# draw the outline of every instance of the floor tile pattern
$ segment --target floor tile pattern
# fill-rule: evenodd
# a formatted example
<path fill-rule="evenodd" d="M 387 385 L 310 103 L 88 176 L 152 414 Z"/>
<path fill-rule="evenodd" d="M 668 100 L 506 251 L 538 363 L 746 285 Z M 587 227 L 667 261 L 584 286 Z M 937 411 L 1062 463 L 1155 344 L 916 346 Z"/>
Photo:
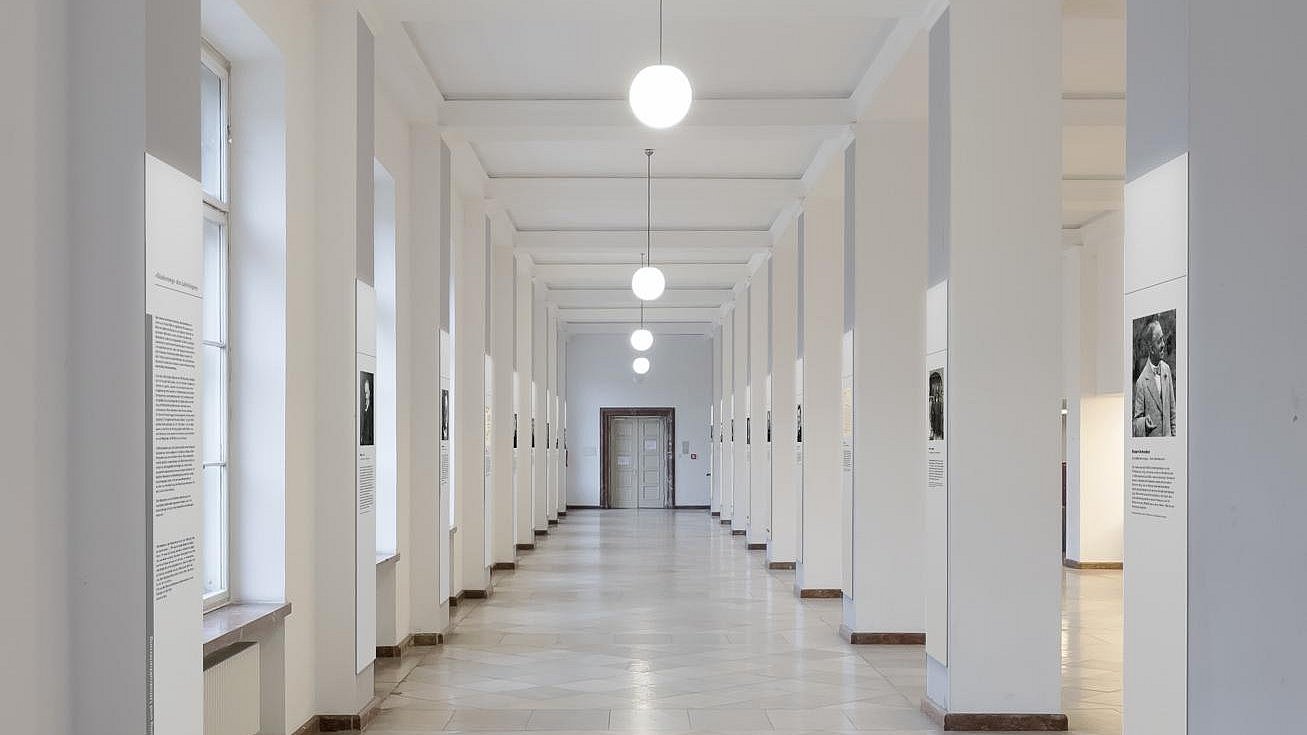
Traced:
<path fill-rule="evenodd" d="M 435 732 L 658 733 L 824 733 L 873 732 L 882 735 L 923 735 L 939 731 L 919 710 L 924 683 L 924 652 L 921 646 L 849 646 L 839 638 L 840 600 L 798 600 L 793 593 L 793 571 L 766 571 L 763 552 L 745 550 L 744 542 L 701 511 L 575 511 L 520 558 L 516 571 L 495 574 L 493 596 L 459 605 L 445 646 L 416 649 L 401 659 L 378 662 L 377 687 L 385 702 L 367 735 L 416 735 Z M 1075 731 L 1084 735 L 1120 735 L 1120 572 L 1067 572 L 1064 627 L 1064 702 Z"/>

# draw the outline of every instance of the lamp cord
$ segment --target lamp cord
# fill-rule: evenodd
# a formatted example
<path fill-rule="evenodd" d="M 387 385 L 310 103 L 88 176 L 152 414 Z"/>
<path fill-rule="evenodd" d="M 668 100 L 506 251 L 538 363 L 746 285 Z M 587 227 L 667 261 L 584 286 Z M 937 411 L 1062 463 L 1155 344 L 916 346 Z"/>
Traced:
<path fill-rule="evenodd" d="M 663 61 L 663 0 L 659 0 L 659 64 L 662 65 Z"/>
<path fill-rule="evenodd" d="M 645 149 L 647 162 L 647 236 L 646 265 L 651 265 L 651 246 L 652 232 L 651 209 L 651 161 L 654 149 Z"/>

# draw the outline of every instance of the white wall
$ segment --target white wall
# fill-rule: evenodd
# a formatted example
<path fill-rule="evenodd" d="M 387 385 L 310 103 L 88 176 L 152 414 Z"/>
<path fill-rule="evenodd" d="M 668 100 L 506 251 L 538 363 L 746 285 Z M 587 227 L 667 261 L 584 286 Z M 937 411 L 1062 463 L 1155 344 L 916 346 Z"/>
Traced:
<path fill-rule="evenodd" d="M 676 496 L 678 505 L 709 505 L 709 459 L 708 432 L 709 410 L 712 394 L 712 342 L 706 337 L 656 334 L 654 347 L 647 353 L 653 366 L 649 373 L 638 380 L 630 368 L 634 353 L 625 334 L 580 334 L 567 338 L 567 386 L 571 455 L 567 475 L 568 505 L 598 506 L 600 483 L 600 438 L 599 410 L 603 407 L 674 407 L 676 411 Z M 681 441 L 690 441 L 690 452 L 699 455 L 693 460 L 681 452 Z"/>

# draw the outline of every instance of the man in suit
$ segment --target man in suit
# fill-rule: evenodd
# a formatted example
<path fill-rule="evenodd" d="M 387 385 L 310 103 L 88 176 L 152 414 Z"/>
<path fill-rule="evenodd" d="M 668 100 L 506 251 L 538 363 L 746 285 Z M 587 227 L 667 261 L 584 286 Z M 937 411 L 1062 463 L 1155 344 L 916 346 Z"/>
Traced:
<path fill-rule="evenodd" d="M 1176 435 L 1175 390 L 1170 366 L 1163 359 L 1166 343 L 1162 327 L 1158 321 L 1152 321 L 1147 325 L 1145 338 L 1149 357 L 1134 386 L 1133 409 L 1133 426 L 1132 433 L 1134 437 L 1169 437 Z"/>

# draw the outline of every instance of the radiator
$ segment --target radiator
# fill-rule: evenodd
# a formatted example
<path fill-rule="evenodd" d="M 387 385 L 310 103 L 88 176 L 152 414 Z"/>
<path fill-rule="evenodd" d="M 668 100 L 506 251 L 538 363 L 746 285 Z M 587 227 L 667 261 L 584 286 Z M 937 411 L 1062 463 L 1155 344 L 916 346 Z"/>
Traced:
<path fill-rule="evenodd" d="M 259 648 L 257 644 L 249 643 L 214 655 L 206 664 L 204 672 L 204 735 L 257 735 L 261 729 L 260 721 Z"/>

